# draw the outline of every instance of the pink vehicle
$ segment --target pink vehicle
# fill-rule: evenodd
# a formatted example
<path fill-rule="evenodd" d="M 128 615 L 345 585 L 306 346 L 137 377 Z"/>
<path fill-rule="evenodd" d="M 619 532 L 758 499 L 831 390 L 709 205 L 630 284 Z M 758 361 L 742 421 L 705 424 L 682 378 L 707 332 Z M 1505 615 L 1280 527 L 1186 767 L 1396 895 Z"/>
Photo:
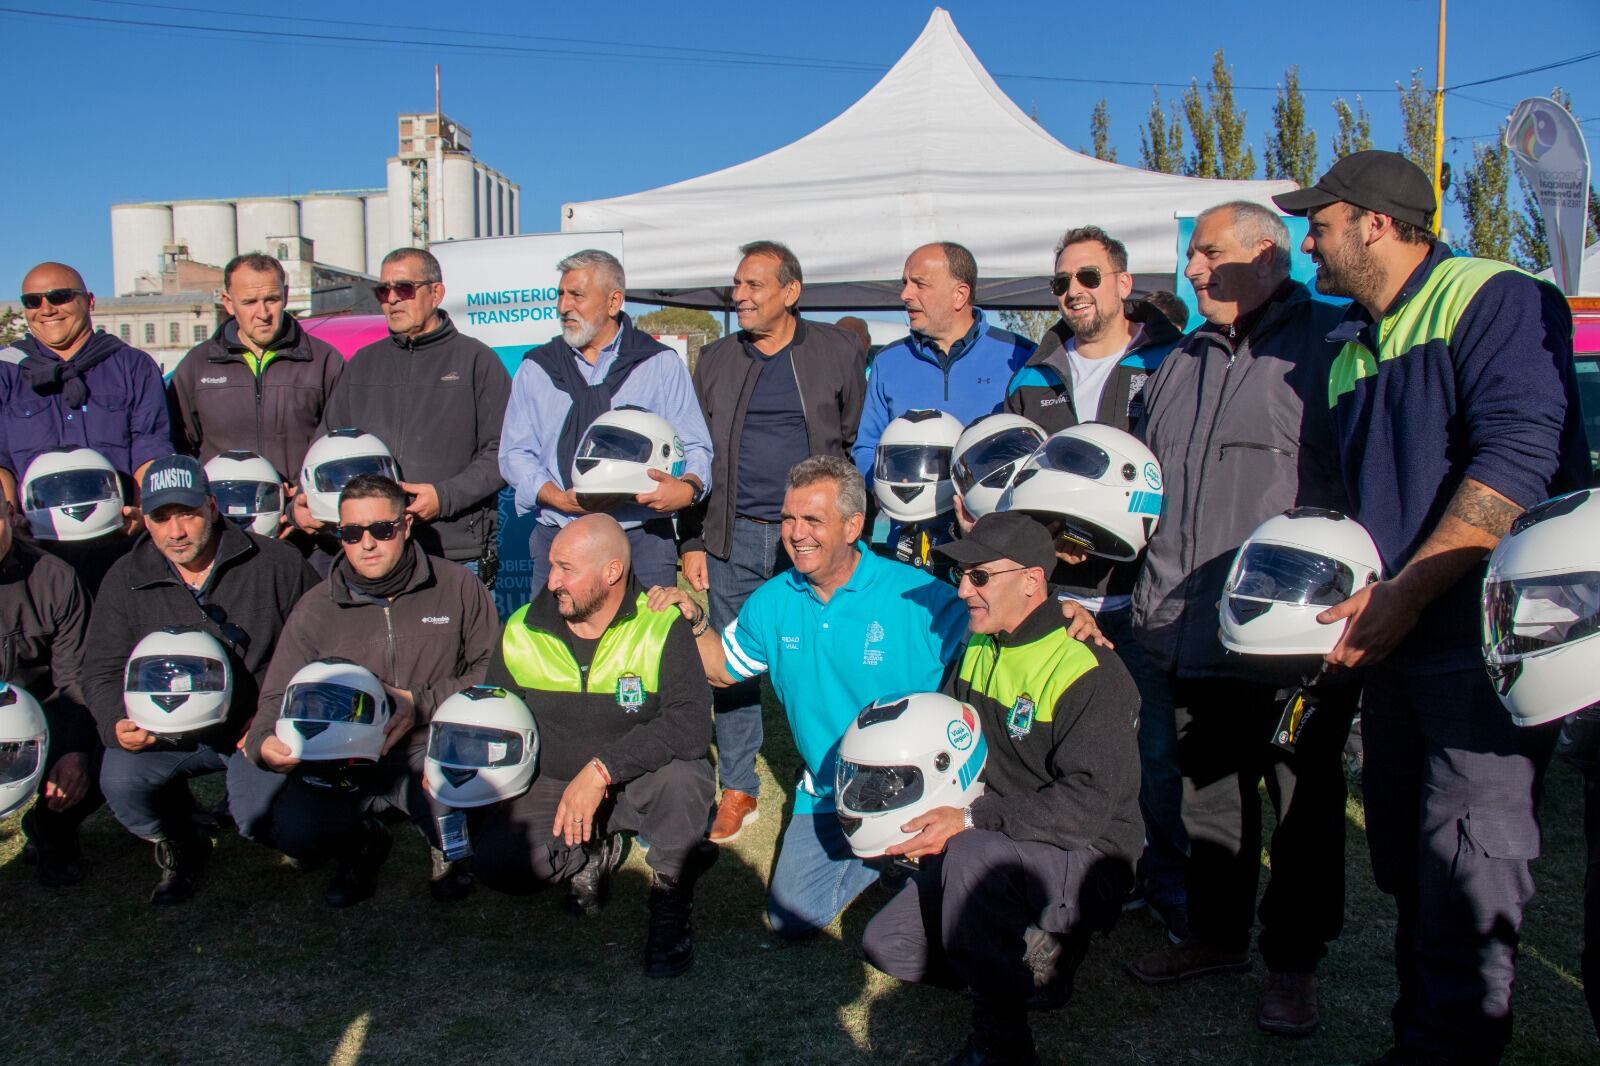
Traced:
<path fill-rule="evenodd" d="M 1569 297 L 1574 319 L 1574 352 L 1579 394 L 1586 433 L 1589 444 L 1592 468 L 1600 475 L 1600 297 Z"/>
<path fill-rule="evenodd" d="M 332 345 L 347 361 L 358 350 L 387 336 L 389 332 L 385 316 L 381 314 L 341 314 L 302 318 L 299 323 L 305 331 Z"/>

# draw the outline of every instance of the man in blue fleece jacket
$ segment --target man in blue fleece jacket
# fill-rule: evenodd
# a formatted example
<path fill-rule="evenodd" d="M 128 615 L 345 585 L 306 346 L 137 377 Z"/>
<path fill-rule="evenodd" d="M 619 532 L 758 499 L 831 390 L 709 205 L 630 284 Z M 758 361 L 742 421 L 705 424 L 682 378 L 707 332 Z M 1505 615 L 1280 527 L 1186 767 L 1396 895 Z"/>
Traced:
<path fill-rule="evenodd" d="M 1392 1013 L 1395 1044 L 1376 1064 L 1497 1063 L 1512 1034 L 1510 999 L 1521 916 L 1534 891 L 1528 862 L 1539 854 L 1538 796 L 1557 727 L 1518 729 L 1500 705 L 1480 659 L 1477 602 L 1487 555 L 1523 509 L 1578 484 L 1588 471 L 1573 370 L 1571 315 L 1559 291 L 1501 262 L 1454 256 L 1427 231 L 1436 206 L 1430 182 L 1416 166 L 1395 153 L 1368 150 L 1343 158 L 1312 187 L 1273 198 L 1280 208 L 1310 220 L 1304 247 L 1318 264 L 1317 289 L 1355 301 L 1329 339 L 1343 344 L 1331 367 L 1328 395 L 1342 475 L 1353 511 L 1381 551 L 1386 576 L 1318 617 L 1325 624 L 1349 621 L 1328 662 L 1366 671 L 1362 716 L 1369 843 L 1376 881 L 1398 904 L 1395 953 L 1400 995 Z"/>

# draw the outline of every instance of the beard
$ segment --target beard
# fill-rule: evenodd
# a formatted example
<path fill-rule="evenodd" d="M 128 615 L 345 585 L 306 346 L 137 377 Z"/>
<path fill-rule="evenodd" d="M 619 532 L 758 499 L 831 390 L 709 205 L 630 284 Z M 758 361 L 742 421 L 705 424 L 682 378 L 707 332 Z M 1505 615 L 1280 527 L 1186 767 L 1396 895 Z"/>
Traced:
<path fill-rule="evenodd" d="M 1331 254 L 1321 253 L 1321 264 L 1316 274 L 1315 285 L 1318 292 L 1325 295 L 1346 297 L 1361 303 L 1364 296 L 1375 288 L 1379 273 L 1371 249 L 1358 241 L 1350 241 Z"/>
<path fill-rule="evenodd" d="M 561 326 L 563 338 L 568 345 L 575 349 L 581 349 L 590 343 L 597 336 L 604 321 L 603 319 L 591 322 L 575 315 L 576 321 L 563 320 Z"/>
<path fill-rule="evenodd" d="M 568 595 L 565 604 L 559 594 L 557 598 L 558 612 L 565 621 L 579 623 L 588 621 L 605 601 L 605 591 L 602 586 L 583 598 L 568 588 L 563 590 Z"/>
<path fill-rule="evenodd" d="M 1087 321 L 1080 320 L 1076 324 L 1071 316 L 1064 316 L 1075 337 L 1088 341 L 1093 341 L 1102 336 L 1112 323 L 1116 311 L 1103 309 L 1097 304 L 1092 303 L 1089 308 L 1094 312 Z"/>

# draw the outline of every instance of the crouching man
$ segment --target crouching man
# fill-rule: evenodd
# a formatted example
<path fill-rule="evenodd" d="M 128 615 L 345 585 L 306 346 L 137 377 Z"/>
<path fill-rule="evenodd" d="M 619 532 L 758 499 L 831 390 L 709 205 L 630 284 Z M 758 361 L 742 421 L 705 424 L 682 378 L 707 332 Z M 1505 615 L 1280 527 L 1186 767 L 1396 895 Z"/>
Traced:
<path fill-rule="evenodd" d="M 632 831 L 651 843 L 646 859 L 652 870 L 645 975 L 666 978 L 685 972 L 692 962 L 691 911 L 694 882 L 715 859 L 717 849 L 706 841 L 714 778 L 707 756 L 711 730 L 711 696 L 689 626 L 676 610 L 651 610 L 632 573 L 628 534 L 608 515 L 590 515 L 572 520 L 551 541 L 548 585 L 532 602 L 509 617 L 489 669 L 489 683 L 519 694 L 534 716 L 540 735 L 538 776 L 525 794 L 486 810 L 473 832 L 476 876 L 489 888 L 521 894 L 550 883 L 567 883 L 571 910 L 580 915 L 598 914 L 606 879 L 622 858 L 623 832 Z"/>
<path fill-rule="evenodd" d="M 1093 932 L 1111 927 L 1132 884 L 1143 833 L 1139 809 L 1138 696 L 1132 680 L 1114 653 L 1073 639 L 1046 583 L 1055 559 L 1048 531 L 1020 513 L 996 513 L 980 519 L 965 538 L 936 549 L 955 564 L 972 634 L 941 690 L 975 707 L 989 748 L 984 794 L 965 809 L 938 807 L 901 827 L 917 834 L 888 853 L 920 861 L 921 868 L 866 928 L 863 947 L 874 967 L 903 980 L 973 991 L 973 1031 L 954 1064 L 1037 1063 L 1026 1011 L 1064 1004 Z"/>

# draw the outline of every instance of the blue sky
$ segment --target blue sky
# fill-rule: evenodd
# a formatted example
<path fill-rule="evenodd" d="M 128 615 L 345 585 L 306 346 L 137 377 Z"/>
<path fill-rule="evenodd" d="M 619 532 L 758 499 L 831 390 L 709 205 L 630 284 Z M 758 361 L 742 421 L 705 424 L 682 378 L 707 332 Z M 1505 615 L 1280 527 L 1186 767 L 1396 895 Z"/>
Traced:
<path fill-rule="evenodd" d="M 475 154 L 523 186 L 522 230 L 557 230 L 561 203 L 633 192 L 733 164 L 779 147 L 826 122 L 865 92 L 921 31 L 930 3 L 814 1 L 803 5 L 482 3 L 456 6 L 391 0 L 363 5 L 281 0 L 254 17 L 230 1 L 0 0 L 0 35 L 6 55 L 0 81 L 14 130 L 0 205 L 0 275 L 13 291 L 34 261 L 57 257 L 81 267 L 93 288 L 110 293 L 109 205 L 134 200 L 279 194 L 382 185 L 398 112 L 432 107 L 432 63 L 443 66 L 445 110 L 473 132 Z M 1401 136 L 1394 84 L 1419 66 L 1433 83 L 1435 0 L 1349 0 L 1332 8 L 1215 0 L 1208 4 L 958 3 L 947 4 L 958 28 L 1004 90 L 1065 144 L 1085 145 L 1094 101 L 1107 97 L 1120 161 L 1134 163 L 1153 82 L 1204 81 L 1214 48 L 1225 47 L 1239 85 L 1275 85 L 1288 64 L 1298 64 L 1302 85 L 1364 96 L 1378 147 L 1394 147 Z M 1530 4 L 1457 0 L 1450 10 L 1446 84 L 1474 81 L 1579 55 L 1600 43 L 1600 2 L 1575 0 Z M 1511 104 L 1559 84 L 1571 90 L 1579 118 L 1600 118 L 1600 58 L 1563 68 L 1466 89 L 1447 103 L 1447 134 L 1491 135 Z M 1273 93 L 1239 91 L 1259 164 Z M 1324 166 L 1333 128 L 1332 92 L 1306 92 Z M 1458 170 L 1470 160 L 1470 141 L 1455 140 L 1446 149 Z M 181 30 L 177 26 L 229 26 L 252 34 Z M 1583 128 L 1599 144 L 1600 120 Z M 372 44 L 376 36 L 417 44 Z"/>

